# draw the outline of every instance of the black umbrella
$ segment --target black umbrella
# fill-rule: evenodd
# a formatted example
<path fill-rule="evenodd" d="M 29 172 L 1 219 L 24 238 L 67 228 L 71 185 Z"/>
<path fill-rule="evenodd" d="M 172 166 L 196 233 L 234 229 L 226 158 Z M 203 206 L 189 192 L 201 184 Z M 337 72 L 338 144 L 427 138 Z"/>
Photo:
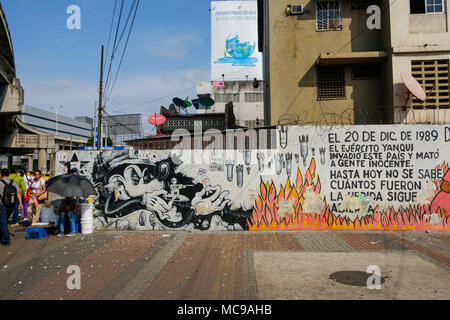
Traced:
<path fill-rule="evenodd" d="M 64 197 L 78 197 L 85 198 L 91 195 L 96 195 L 97 193 L 94 187 L 90 181 L 85 177 L 74 173 L 70 173 L 54 177 L 45 183 L 46 189 L 50 192 L 52 192 Z"/>

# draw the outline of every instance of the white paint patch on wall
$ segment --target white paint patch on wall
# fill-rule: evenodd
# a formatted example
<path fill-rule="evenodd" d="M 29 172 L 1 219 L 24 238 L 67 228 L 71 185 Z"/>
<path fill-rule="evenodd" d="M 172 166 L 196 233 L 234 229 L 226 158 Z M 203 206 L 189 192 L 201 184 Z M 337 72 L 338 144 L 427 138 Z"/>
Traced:
<path fill-rule="evenodd" d="M 289 214 L 293 214 L 294 210 L 294 207 L 293 202 L 289 199 L 282 199 L 278 204 L 278 215 L 282 218 Z"/>
<path fill-rule="evenodd" d="M 311 190 L 308 190 L 304 195 L 304 199 L 305 199 L 303 207 L 303 212 L 308 213 L 321 213 L 321 212 L 324 207 L 324 200 L 322 195 L 318 194 Z"/>
<path fill-rule="evenodd" d="M 352 220 L 356 218 L 360 218 L 372 214 L 368 210 L 371 202 L 368 198 L 363 199 L 349 194 L 345 196 L 343 201 L 338 207 L 339 212 L 335 215 L 344 217 L 346 216 Z"/>
<path fill-rule="evenodd" d="M 419 193 L 416 202 L 418 204 L 429 204 L 435 195 L 436 187 L 436 186 L 433 182 L 429 181 L 430 182 L 425 183 Z"/>

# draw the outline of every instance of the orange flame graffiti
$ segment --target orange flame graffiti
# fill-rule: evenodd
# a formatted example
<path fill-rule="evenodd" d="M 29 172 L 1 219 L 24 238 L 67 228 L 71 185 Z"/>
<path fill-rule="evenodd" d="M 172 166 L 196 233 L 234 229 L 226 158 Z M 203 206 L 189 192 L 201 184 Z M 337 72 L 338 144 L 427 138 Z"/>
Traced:
<path fill-rule="evenodd" d="M 253 209 L 252 215 L 248 220 L 249 230 L 253 231 L 260 230 L 372 230 L 400 231 L 411 230 L 423 231 L 427 230 L 442 231 L 450 231 L 450 214 L 440 209 L 437 213 L 441 219 L 440 225 L 430 224 L 429 204 L 416 205 L 396 210 L 392 207 L 382 210 L 378 207 L 374 208 L 373 214 L 351 220 L 347 217 L 338 216 L 333 213 L 325 199 L 323 207 L 320 213 L 303 212 L 304 200 L 304 194 L 309 189 L 317 194 L 321 193 L 321 184 L 319 176 L 316 176 L 316 165 L 314 157 L 303 178 L 301 171 L 297 170 L 297 178 L 293 184 L 288 177 L 285 185 L 280 185 L 278 191 L 272 180 L 271 184 L 261 181 L 260 194 Z M 279 203 L 284 200 L 288 200 L 294 205 L 291 213 L 278 214 Z M 441 180 L 433 178 L 432 182 L 436 185 L 435 194 L 439 192 Z M 448 164 L 444 163 L 436 168 L 447 172 Z"/>

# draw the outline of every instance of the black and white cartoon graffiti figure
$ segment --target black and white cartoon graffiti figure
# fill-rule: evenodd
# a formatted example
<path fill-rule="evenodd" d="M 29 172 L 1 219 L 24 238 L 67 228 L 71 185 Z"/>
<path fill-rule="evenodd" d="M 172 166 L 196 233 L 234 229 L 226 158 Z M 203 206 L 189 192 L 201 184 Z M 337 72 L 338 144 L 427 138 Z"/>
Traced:
<path fill-rule="evenodd" d="M 139 210 L 147 211 L 155 216 L 159 223 L 167 228 L 180 228 L 191 223 L 195 225 L 210 225 L 203 223 L 205 219 L 211 219 L 210 215 L 223 214 L 224 210 L 230 206 L 230 200 L 225 198 L 229 195 L 229 191 L 222 191 L 221 186 L 206 186 L 201 183 L 194 183 L 194 179 L 186 176 L 181 173 L 175 173 L 176 166 L 170 158 L 157 162 L 153 162 L 147 159 L 138 158 L 131 152 L 104 152 L 96 157 L 92 173 L 93 181 L 100 194 L 97 204 L 104 213 L 106 219 L 111 218 L 121 218 Z"/>

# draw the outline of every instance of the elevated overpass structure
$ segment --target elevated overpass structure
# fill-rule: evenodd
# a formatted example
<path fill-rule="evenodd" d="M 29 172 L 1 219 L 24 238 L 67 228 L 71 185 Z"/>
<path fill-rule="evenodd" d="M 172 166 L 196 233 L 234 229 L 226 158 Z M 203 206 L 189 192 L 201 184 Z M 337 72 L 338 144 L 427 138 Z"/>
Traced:
<path fill-rule="evenodd" d="M 12 157 L 28 155 L 28 170 L 39 169 L 44 171 L 48 170 L 48 158 L 50 154 L 50 164 L 54 158 L 55 151 L 70 145 L 74 147 L 86 144 L 86 140 L 72 139 L 65 137 L 57 136 L 40 131 L 28 125 L 21 121 L 21 115 L 23 111 L 24 101 L 24 91 L 18 78 L 16 78 L 16 70 L 13 46 L 8 25 L 3 8 L 0 1 L 0 155 L 7 155 L 9 168 L 12 166 Z M 38 154 L 38 168 L 33 168 L 33 156 Z"/>

